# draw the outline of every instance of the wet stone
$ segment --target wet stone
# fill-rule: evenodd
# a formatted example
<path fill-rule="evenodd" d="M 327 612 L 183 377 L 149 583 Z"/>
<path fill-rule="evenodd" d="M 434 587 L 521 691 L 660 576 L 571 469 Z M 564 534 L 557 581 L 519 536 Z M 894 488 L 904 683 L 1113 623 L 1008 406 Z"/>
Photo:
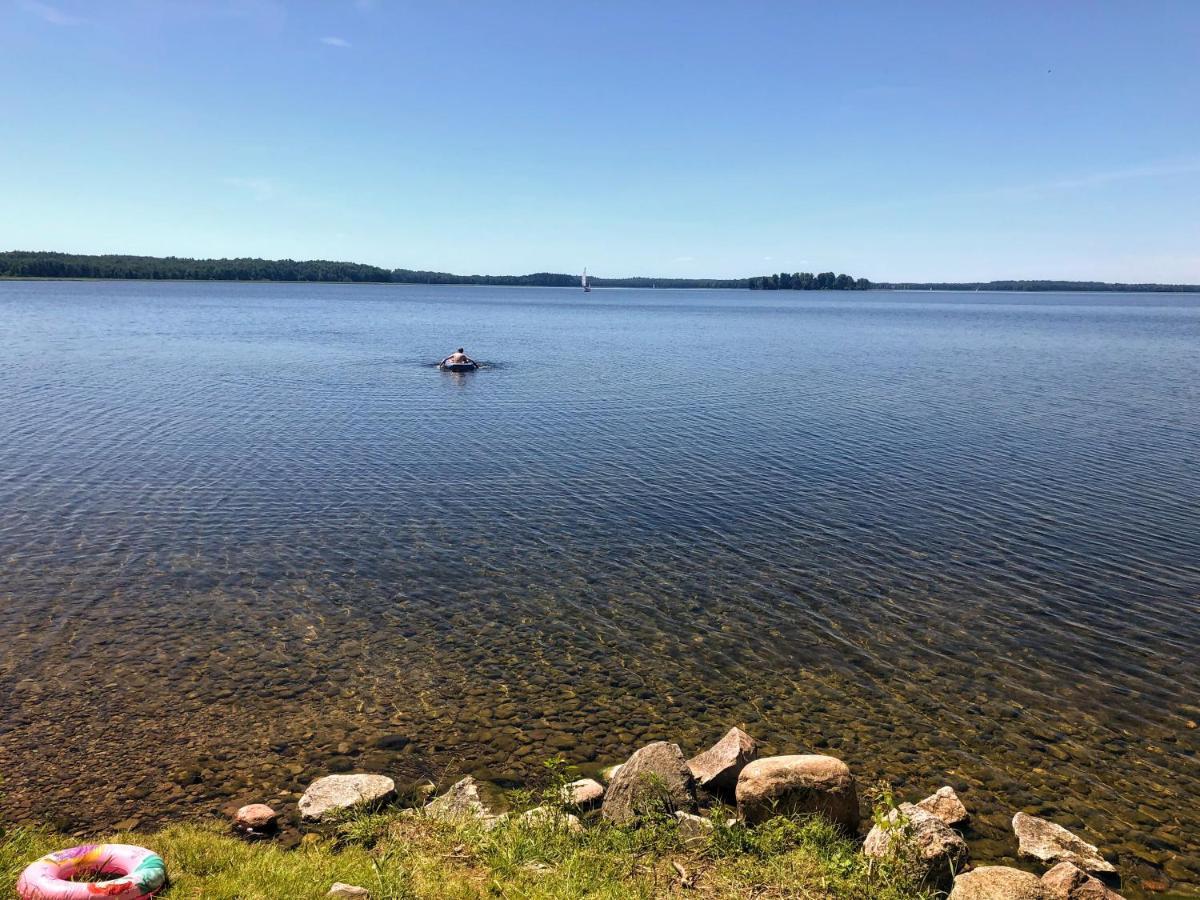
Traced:
<path fill-rule="evenodd" d="M 388 734 L 377 737 L 372 743 L 376 749 L 392 751 L 399 751 L 404 749 L 411 743 L 411 739 L 407 735 L 401 734 Z"/>

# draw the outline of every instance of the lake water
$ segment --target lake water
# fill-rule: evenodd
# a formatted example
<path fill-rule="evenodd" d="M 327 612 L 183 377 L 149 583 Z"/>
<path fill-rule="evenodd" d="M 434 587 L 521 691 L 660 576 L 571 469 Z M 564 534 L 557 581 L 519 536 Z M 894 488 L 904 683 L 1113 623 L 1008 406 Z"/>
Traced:
<path fill-rule="evenodd" d="M 693 752 L 739 723 L 775 752 L 828 752 L 848 760 L 863 787 L 887 777 L 912 801 L 950 782 L 977 816 L 974 857 L 1002 861 L 1016 850 L 1006 823 L 1016 809 L 1046 815 L 1118 853 L 1134 897 L 1141 877 L 1190 891 L 1200 882 L 1200 296 L 1196 295 L 702 292 L 265 284 L 0 282 L 0 816 L 79 828 L 216 811 L 232 799 L 289 802 L 316 775 L 378 769 L 408 781 L 472 771 L 506 785 L 526 780 L 554 753 L 589 769 L 618 760 L 650 739 L 671 738 Z M 470 375 L 445 374 L 428 365 L 459 345 L 489 365 Z"/>

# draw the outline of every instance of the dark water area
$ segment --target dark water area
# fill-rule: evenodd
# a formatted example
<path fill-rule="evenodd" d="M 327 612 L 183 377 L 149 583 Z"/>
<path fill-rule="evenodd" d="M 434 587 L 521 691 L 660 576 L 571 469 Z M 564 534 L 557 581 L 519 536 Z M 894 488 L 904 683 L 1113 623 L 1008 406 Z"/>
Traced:
<path fill-rule="evenodd" d="M 77 830 L 215 812 L 233 800 L 291 801 L 314 777 L 336 771 L 379 770 L 406 781 L 472 772 L 507 784 L 531 779 L 554 753 L 588 769 L 618 761 L 649 739 L 672 738 L 691 753 L 739 723 L 775 752 L 828 752 L 848 761 L 863 786 L 885 777 L 913 801 L 950 782 L 976 816 L 975 859 L 1005 862 L 1016 850 L 1007 822 L 1018 809 L 1049 817 L 1119 855 L 1130 897 L 1157 886 L 1195 894 L 1200 875 L 1200 297 L 1192 295 L 686 292 L 264 284 L 0 282 L 0 819 L 50 821 Z M 478 373 L 446 374 L 431 365 L 459 345 L 487 364 Z"/>

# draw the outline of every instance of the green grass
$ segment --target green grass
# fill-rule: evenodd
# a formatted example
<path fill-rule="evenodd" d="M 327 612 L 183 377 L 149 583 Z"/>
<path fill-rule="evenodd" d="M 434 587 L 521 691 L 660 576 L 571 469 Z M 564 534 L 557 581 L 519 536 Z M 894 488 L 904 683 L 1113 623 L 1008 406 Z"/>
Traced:
<path fill-rule="evenodd" d="M 687 845 L 673 820 L 660 819 L 631 830 L 595 821 L 583 834 L 573 834 L 552 824 L 509 821 L 489 831 L 478 824 L 454 826 L 395 811 L 352 817 L 325 836 L 310 835 L 299 849 L 283 850 L 269 843 L 246 843 L 229 835 L 221 823 L 172 825 L 157 832 L 106 836 L 105 840 L 136 843 L 152 849 L 165 859 L 172 882 L 161 897 L 215 900 L 297 900 L 324 897 L 333 881 L 341 881 L 369 888 L 375 900 L 418 898 L 518 898 L 522 900 L 558 900 L 562 898 L 648 898 L 677 895 L 704 898 L 856 898 L 879 900 L 930 898 L 887 861 L 871 863 L 823 821 L 778 819 L 752 830 L 720 824 L 702 841 Z M 0 830 L 0 896 L 12 896 L 20 869 L 41 855 L 79 842 L 45 830 L 18 827 Z M 690 887 L 685 887 L 675 863 L 685 871 Z"/>

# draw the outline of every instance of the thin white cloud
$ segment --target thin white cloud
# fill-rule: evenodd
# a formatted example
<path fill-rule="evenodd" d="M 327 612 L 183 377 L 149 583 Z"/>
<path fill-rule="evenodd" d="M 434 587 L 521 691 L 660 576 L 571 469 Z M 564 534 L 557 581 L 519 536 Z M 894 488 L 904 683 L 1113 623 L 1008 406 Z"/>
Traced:
<path fill-rule="evenodd" d="M 64 12 L 56 7 L 33 0 L 23 0 L 21 5 L 26 11 L 38 16 L 48 23 L 59 26 L 76 26 L 86 23 L 85 19 Z"/>
<path fill-rule="evenodd" d="M 220 179 L 223 183 L 249 193 L 256 199 L 263 200 L 272 198 L 277 192 L 275 184 L 270 179 L 258 177 L 241 177 L 231 176 Z"/>
<path fill-rule="evenodd" d="M 1118 182 L 1159 178 L 1185 174 L 1200 173 L 1200 158 L 1158 161 L 1117 169 L 1101 171 L 1039 182 L 984 191 L 974 196 L 1025 198 L 1035 198 L 1046 194 L 1104 185 Z"/>
<path fill-rule="evenodd" d="M 335 36 L 325 36 L 320 39 L 321 43 L 331 46 L 343 48 L 348 48 L 351 46 L 350 42 L 343 38 Z"/>

